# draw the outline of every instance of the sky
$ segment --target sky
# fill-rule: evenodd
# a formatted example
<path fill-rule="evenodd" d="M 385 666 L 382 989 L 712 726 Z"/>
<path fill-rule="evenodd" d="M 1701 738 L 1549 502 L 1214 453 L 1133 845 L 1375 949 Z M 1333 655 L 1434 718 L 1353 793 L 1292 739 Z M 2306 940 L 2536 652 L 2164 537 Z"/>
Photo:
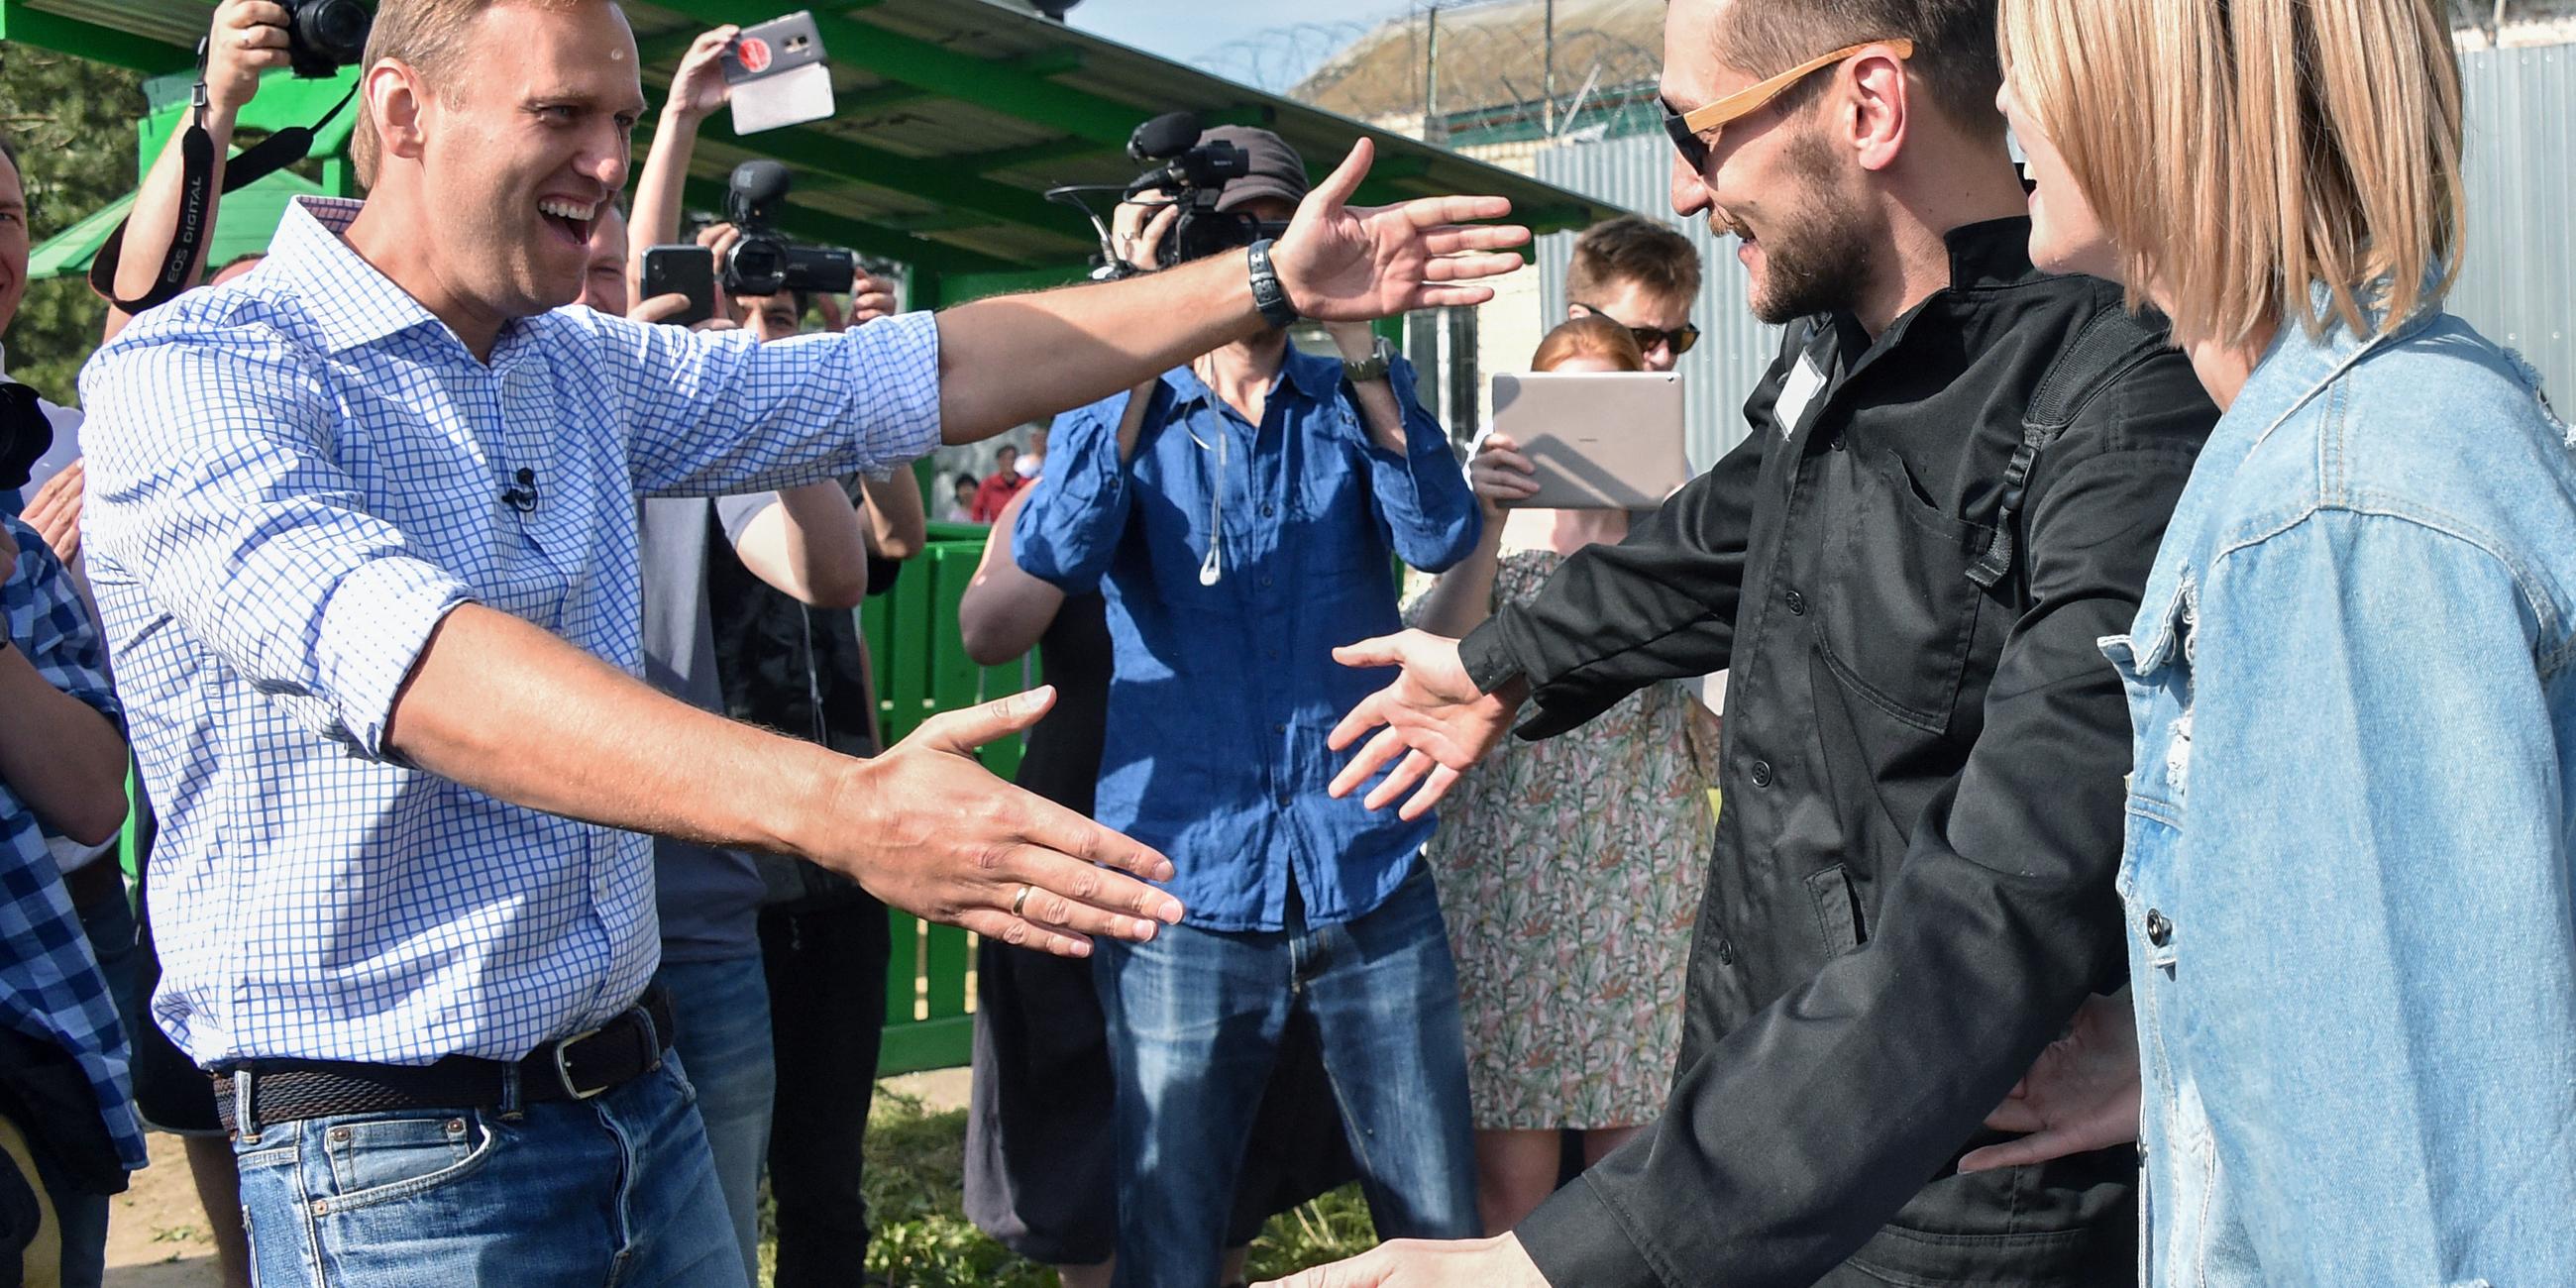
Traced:
<path fill-rule="evenodd" d="M 1292 0 L 1290 4 L 1270 5 L 1232 0 L 1084 0 L 1068 13 L 1069 25 L 1182 62 L 1194 62 L 1223 44 L 1294 24 L 1332 24 L 1369 21 L 1406 14 L 1413 7 L 1408 0 Z"/>

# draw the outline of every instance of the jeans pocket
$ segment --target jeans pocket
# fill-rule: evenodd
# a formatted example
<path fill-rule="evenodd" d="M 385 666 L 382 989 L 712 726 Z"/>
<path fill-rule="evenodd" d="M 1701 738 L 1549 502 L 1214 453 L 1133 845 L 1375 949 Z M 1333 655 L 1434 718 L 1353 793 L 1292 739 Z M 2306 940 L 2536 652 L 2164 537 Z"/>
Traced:
<path fill-rule="evenodd" d="M 317 1210 L 344 1211 L 422 1195 L 473 1172 L 488 1160 L 500 1140 L 477 1113 L 458 1112 L 446 1114 L 340 1120 L 322 1129 L 320 1139 L 334 1191 L 317 1203 Z"/>

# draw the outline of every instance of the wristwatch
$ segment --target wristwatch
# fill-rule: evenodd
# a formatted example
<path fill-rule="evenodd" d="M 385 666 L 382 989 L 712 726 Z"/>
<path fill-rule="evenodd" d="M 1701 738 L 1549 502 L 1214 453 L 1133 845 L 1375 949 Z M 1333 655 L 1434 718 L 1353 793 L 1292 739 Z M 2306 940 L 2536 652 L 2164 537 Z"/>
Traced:
<path fill-rule="evenodd" d="M 1273 239 L 1261 237 L 1248 247 L 1248 261 L 1252 294 L 1260 314 L 1272 327 L 1284 329 L 1297 321 L 1299 316 L 1277 275 L 1270 255 Z"/>
<path fill-rule="evenodd" d="M 1377 336 L 1370 357 L 1358 360 L 1345 359 L 1342 364 L 1344 379 L 1355 384 L 1383 380 L 1388 377 L 1396 350 L 1385 336 Z"/>

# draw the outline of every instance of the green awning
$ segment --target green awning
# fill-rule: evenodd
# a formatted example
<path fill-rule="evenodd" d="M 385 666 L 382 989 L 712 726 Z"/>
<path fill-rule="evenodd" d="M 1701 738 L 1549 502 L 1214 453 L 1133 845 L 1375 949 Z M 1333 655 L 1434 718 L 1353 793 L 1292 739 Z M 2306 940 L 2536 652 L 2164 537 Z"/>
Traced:
<path fill-rule="evenodd" d="M 222 199 L 206 260 L 211 269 L 267 248 L 292 197 L 324 194 L 324 189 L 288 170 L 264 177 Z M 66 274 L 86 274 L 100 246 L 124 218 L 134 200 L 130 193 L 95 212 L 35 248 L 30 255 L 28 277 L 33 281 Z"/>

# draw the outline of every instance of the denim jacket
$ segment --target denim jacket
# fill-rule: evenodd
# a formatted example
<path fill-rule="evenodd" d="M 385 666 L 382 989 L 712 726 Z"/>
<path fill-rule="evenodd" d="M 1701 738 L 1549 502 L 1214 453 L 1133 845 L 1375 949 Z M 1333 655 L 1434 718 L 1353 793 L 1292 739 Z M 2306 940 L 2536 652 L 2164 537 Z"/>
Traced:
<path fill-rule="evenodd" d="M 2290 319 L 2209 441 L 2172 520 L 2131 634 L 2103 641 L 2126 683 L 2136 735 L 2119 890 L 2125 902 L 2144 1078 L 2146 1284 L 2576 1285 L 2576 772 L 2576 456 L 2529 368 L 2450 315 L 2431 309 L 2376 339 L 2336 326 L 2318 339 Z"/>

